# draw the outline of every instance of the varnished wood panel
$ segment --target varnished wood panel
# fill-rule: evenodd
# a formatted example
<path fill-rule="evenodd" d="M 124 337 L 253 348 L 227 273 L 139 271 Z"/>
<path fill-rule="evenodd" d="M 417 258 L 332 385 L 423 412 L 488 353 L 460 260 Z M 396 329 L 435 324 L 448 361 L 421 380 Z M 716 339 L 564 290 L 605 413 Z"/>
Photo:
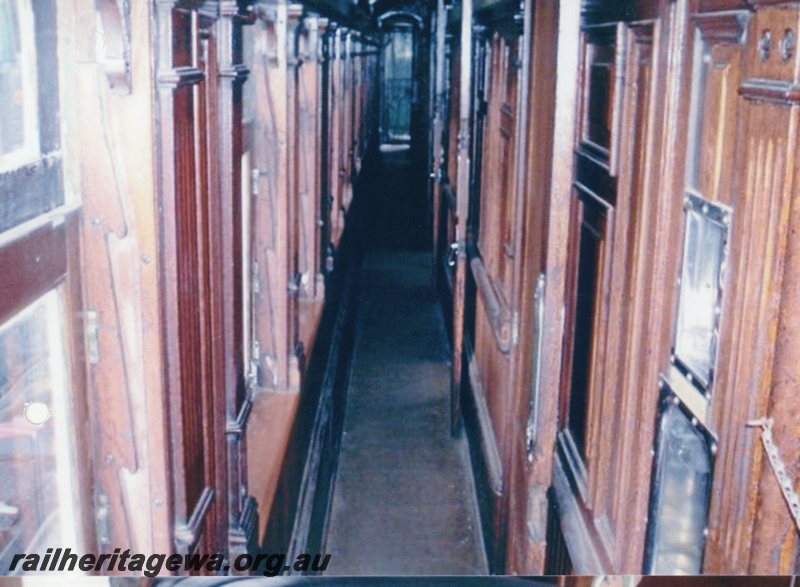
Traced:
<path fill-rule="evenodd" d="M 285 424 L 295 419 L 299 402 L 298 393 L 262 393 L 255 397 L 247 440 L 250 469 L 249 481 L 250 491 L 258 502 L 260 511 L 258 537 L 264 537 L 270 512 L 278 490 L 279 476 L 288 445 L 291 428 Z"/>
<path fill-rule="evenodd" d="M 62 88 L 67 106 L 63 114 L 69 128 L 81 128 L 81 133 L 67 134 L 62 148 L 70 161 L 68 176 L 80 190 L 83 204 L 80 233 L 82 253 L 80 263 L 70 263 L 80 275 L 85 310 L 98 312 L 98 363 L 87 365 L 87 414 L 93 431 L 87 455 L 95 461 L 93 505 L 106 504 L 105 519 L 98 522 L 92 510 L 89 527 L 97 531 L 96 546 L 101 549 L 120 543 L 148 552 L 173 549 L 171 503 L 169 498 L 167 446 L 161 334 L 159 330 L 160 308 L 157 217 L 153 192 L 154 135 L 152 102 L 151 29 L 147 5 L 132 7 L 130 93 L 113 92 L 94 52 L 95 45 L 82 42 L 95 34 L 96 16 L 93 5 L 79 3 L 58 11 L 60 50 L 66 71 Z M 81 329 L 88 324 L 86 312 L 75 316 Z M 88 360 L 79 343 L 75 347 L 82 361 Z"/>
<path fill-rule="evenodd" d="M 506 570 L 511 573 L 529 573 L 545 568 L 536 558 L 542 557 L 548 518 L 546 488 L 533 482 L 533 457 L 543 438 L 538 433 L 529 439 L 527 428 L 529 420 L 542 405 L 532 405 L 541 383 L 541 367 L 537 370 L 537 351 L 540 341 L 534 336 L 535 332 L 542 333 L 543 323 L 539 323 L 534 292 L 546 261 L 547 226 L 553 161 L 555 110 L 555 87 L 549 82 L 555 74 L 558 25 L 558 11 L 554 3 L 541 3 L 534 6 L 531 28 L 528 101 L 522 106 L 528 110 L 525 132 L 526 151 L 521 182 L 529 196 L 524 199 L 524 229 L 520 248 L 521 264 L 519 310 L 520 333 L 529 333 L 520 337 L 514 372 L 510 441 L 509 482 L 509 531 Z"/>
<path fill-rule="evenodd" d="M 298 374 L 291 359 L 293 348 L 289 292 L 289 285 L 295 274 L 290 256 L 291 246 L 289 215 L 289 180 L 294 163 L 290 155 L 290 127 L 288 95 L 291 78 L 288 53 L 290 45 L 288 29 L 288 9 L 285 3 L 278 3 L 269 11 L 262 12 L 254 25 L 257 51 L 246 59 L 256 86 L 253 130 L 252 161 L 255 190 L 252 232 L 255 292 L 253 312 L 256 318 L 254 336 L 259 349 L 257 382 L 262 388 L 287 389 L 298 385 Z"/>
<path fill-rule="evenodd" d="M 750 25 L 739 94 L 739 145 L 732 236 L 730 272 L 731 288 L 725 312 L 734 317 L 722 325 L 719 355 L 717 393 L 712 418 L 720 431 L 720 449 L 715 477 L 715 495 L 721 496 L 712 503 L 706 570 L 732 569 L 736 572 L 786 573 L 796 570 L 797 539 L 772 472 L 765 459 L 756 430 L 744 428 L 748 419 L 775 416 L 777 427 L 775 440 L 797 474 L 797 434 L 788 431 L 793 412 L 780 410 L 786 397 L 784 373 L 794 361 L 792 347 L 777 337 L 778 328 L 787 328 L 786 313 L 793 305 L 793 291 L 784 268 L 792 266 L 793 229 L 789 223 L 794 217 L 792 201 L 796 191 L 797 105 L 790 100 L 762 100 L 758 90 L 760 84 L 786 87 L 796 82 L 794 66 L 796 56 L 782 60 L 778 44 L 788 22 L 798 23 L 797 8 L 776 8 L 760 6 Z M 760 43 L 765 31 L 774 31 L 775 43 L 768 53 Z M 723 500 L 721 490 L 725 487 L 738 488 Z M 782 297 L 784 290 L 789 294 L 785 302 Z"/>
<path fill-rule="evenodd" d="M 255 87 L 246 95 L 249 117 L 247 139 L 253 183 L 250 252 L 254 263 L 252 284 L 256 377 L 250 388 L 254 411 L 249 429 L 247 474 L 258 504 L 260 544 L 287 549 L 295 523 L 307 515 L 305 498 L 317 490 L 304 485 L 317 477 L 304 475 L 309 448 L 318 393 L 312 373 L 320 369 L 313 356 L 326 357 L 317 350 L 329 282 L 338 283 L 336 261 L 345 231 L 346 212 L 356 177 L 354 162 L 364 156 L 367 145 L 358 138 L 368 135 L 374 120 L 370 112 L 374 75 L 360 77 L 361 68 L 373 73 L 377 59 L 357 54 L 352 31 L 307 12 L 302 6 L 281 2 L 257 6 L 249 52 L 244 59 Z M 284 417 L 276 419 L 264 406 L 274 406 Z M 263 426 L 270 428 L 268 437 L 263 436 Z"/>

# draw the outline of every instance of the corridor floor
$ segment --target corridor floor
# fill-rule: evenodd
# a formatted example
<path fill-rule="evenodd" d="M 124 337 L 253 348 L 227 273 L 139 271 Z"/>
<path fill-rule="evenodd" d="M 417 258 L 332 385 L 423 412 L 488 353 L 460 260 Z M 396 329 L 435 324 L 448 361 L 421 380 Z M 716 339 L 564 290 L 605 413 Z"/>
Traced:
<path fill-rule="evenodd" d="M 431 284 L 430 253 L 387 251 L 367 254 L 361 271 L 356 336 L 339 465 L 325 549 L 332 556 L 327 574 L 339 575 L 486 574 L 487 566 L 482 544 L 474 489 L 465 438 L 454 440 L 449 433 L 449 370 L 446 335 Z"/>

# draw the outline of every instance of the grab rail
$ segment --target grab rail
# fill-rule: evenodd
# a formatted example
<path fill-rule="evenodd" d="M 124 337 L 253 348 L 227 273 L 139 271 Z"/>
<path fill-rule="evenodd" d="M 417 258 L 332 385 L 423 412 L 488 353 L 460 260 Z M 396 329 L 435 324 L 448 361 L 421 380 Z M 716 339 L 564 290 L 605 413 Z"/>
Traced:
<path fill-rule="evenodd" d="M 470 253 L 470 267 L 479 295 L 487 314 L 499 350 L 504 353 L 510 352 L 514 343 L 514 324 L 513 313 L 508 305 L 498 292 L 479 254 L 473 249 Z"/>

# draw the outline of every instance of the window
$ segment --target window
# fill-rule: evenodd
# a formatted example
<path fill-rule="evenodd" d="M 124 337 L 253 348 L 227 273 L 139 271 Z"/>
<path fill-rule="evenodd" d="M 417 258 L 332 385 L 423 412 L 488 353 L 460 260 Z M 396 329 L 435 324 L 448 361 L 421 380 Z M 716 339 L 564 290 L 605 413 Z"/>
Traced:
<path fill-rule="evenodd" d="M 697 378 L 704 389 L 711 383 L 715 355 L 723 270 L 726 251 L 728 212 L 722 208 L 694 195 L 687 195 L 686 224 L 684 242 L 683 265 L 681 274 L 677 323 L 675 337 L 674 360 L 690 372 L 693 378 Z"/>
<path fill-rule="evenodd" d="M 56 11 L 45 4 L 27 0 L 0 0 L 0 233 L 63 205 L 65 200 L 61 151 L 59 104 L 59 84 L 57 50 Z"/>
<path fill-rule="evenodd" d="M 413 75 L 414 30 L 410 25 L 402 24 L 396 24 L 391 27 L 387 33 L 389 39 L 383 55 L 384 67 L 383 76 L 384 92 L 384 117 L 383 124 L 384 142 L 406 142 L 410 140 L 412 107 L 415 81 Z"/>
<path fill-rule="evenodd" d="M 614 211 L 605 200 L 586 190 L 577 190 L 579 194 L 579 211 L 580 223 L 578 235 L 577 283 L 575 291 L 575 311 L 569 405 L 566 415 L 566 427 L 581 458 L 586 459 L 588 419 L 593 382 L 593 374 L 598 367 L 597 355 L 605 332 L 599 330 L 598 325 L 602 320 L 603 302 L 607 297 L 606 281 L 609 270 L 610 238 L 613 228 L 608 220 Z"/>
<path fill-rule="evenodd" d="M 701 572 L 716 439 L 704 426 L 710 402 L 719 326 L 730 210 L 692 194 L 686 197 L 686 225 L 672 363 L 662 380 L 662 401 L 667 406 L 662 410 L 656 448 L 655 473 L 652 497 L 648 545 L 647 572 L 655 574 L 695 574 Z"/>
<path fill-rule="evenodd" d="M 579 96 L 569 228 L 560 404 L 554 486 L 566 542 L 577 568 L 624 568 L 631 555 L 629 544 L 636 531 L 630 523 L 630 508 L 639 480 L 646 476 L 633 465 L 639 446 L 629 439 L 642 431 L 642 420 L 633 408 L 641 399 L 637 376 L 647 358 L 640 352 L 646 329 L 641 310 L 649 301 L 651 291 L 643 278 L 650 267 L 633 253 L 649 249 L 647 232 L 652 225 L 652 203 L 657 196 L 646 171 L 655 164 L 651 140 L 658 110 L 654 99 L 657 76 L 653 75 L 653 55 L 658 26 L 656 21 L 593 23 L 582 25 L 581 45 L 582 65 L 578 81 Z"/>
<path fill-rule="evenodd" d="M 73 473 L 74 466 L 68 380 L 63 347 L 62 305 L 58 290 L 52 290 L 0 326 L 0 468 L 4 473 L 0 477 L 0 566 L 8 570 L 12 555 L 23 552 L 42 552 L 50 546 L 77 548 L 75 497 Z"/>
<path fill-rule="evenodd" d="M 38 138 L 35 79 L 36 67 L 34 38 L 33 16 L 30 4 L 24 0 L 0 0 L 0 102 L 3 106 L 0 110 L 0 172 L 12 169 L 35 159 L 38 154 Z"/>
<path fill-rule="evenodd" d="M 586 119 L 584 123 L 585 135 L 583 139 L 607 152 L 610 147 L 614 96 L 615 56 L 616 50 L 613 36 L 596 43 L 586 43 L 586 66 L 588 71 L 587 88 Z M 613 28 L 608 30 L 613 33 Z"/>
<path fill-rule="evenodd" d="M 645 572 L 657 574 L 696 574 L 702 571 L 716 440 L 712 431 L 706 428 L 712 393 L 720 326 L 731 209 L 708 198 L 727 197 L 710 174 L 706 158 L 715 152 L 706 147 L 721 130 L 709 125 L 706 100 L 711 49 L 698 29 L 695 40 L 689 131 L 689 149 L 686 168 L 685 227 L 672 355 L 670 365 L 662 378 L 662 407 L 656 444 Z"/>
<path fill-rule="evenodd" d="M 645 569 L 650 574 L 696 574 L 702 571 L 714 460 L 718 441 L 709 427 L 720 326 L 723 315 L 723 295 L 732 209 L 720 202 L 730 202 L 730 155 L 725 151 L 732 144 L 735 116 L 736 100 L 728 97 L 728 87 L 736 87 L 741 54 L 741 43 L 730 43 L 736 37 L 741 41 L 744 21 L 735 12 L 720 19 L 719 15 L 696 19 L 692 72 L 685 185 L 683 245 L 671 362 L 661 379 L 662 408 L 656 443 Z"/>
<path fill-rule="evenodd" d="M 657 444 L 655 486 L 653 507 L 655 515 L 650 528 L 651 533 L 648 574 L 695 575 L 701 571 L 705 540 L 705 532 L 711 484 L 713 440 L 707 431 L 683 409 L 675 396 L 668 394 L 664 401 Z"/>
<path fill-rule="evenodd" d="M 703 159 L 702 147 L 703 141 L 703 107 L 706 97 L 706 87 L 708 80 L 708 70 L 711 65 L 710 45 L 704 41 L 698 29 L 695 35 L 695 45 L 693 69 L 692 94 L 689 117 L 690 131 L 688 145 L 689 149 L 686 168 L 686 177 L 687 185 L 694 189 L 702 190 L 702 164 L 706 163 Z"/>
<path fill-rule="evenodd" d="M 575 167 L 570 242 L 570 271 L 568 314 L 565 331 L 567 335 L 563 377 L 568 383 L 560 409 L 561 449 L 578 486 L 584 489 L 591 483 L 587 476 L 597 455 L 597 445 L 592 458 L 590 446 L 597 441 L 601 425 L 598 408 L 611 391 L 605 380 L 607 340 L 614 334 L 608 320 L 615 301 L 611 296 L 612 280 L 624 278 L 624 271 L 620 270 L 622 251 L 617 249 L 626 226 L 617 222 L 617 213 L 628 205 L 628 201 L 618 201 L 618 193 L 611 164 L 615 104 L 619 91 L 616 70 L 620 67 L 618 54 L 625 46 L 625 27 L 619 23 L 584 26 L 582 38 L 583 68 L 581 74 L 581 118 L 578 143 L 575 150 Z"/>
<path fill-rule="evenodd" d="M 61 156 L 60 95 L 58 83 L 57 16 L 54 5 L 31 0 L 0 0 L 0 273 L 4 276 L 0 283 L 0 487 L 0 566 L 9 564 L 14 553 L 39 553 L 56 546 L 80 549 L 84 538 L 83 511 L 92 499 L 87 489 L 88 461 L 76 452 L 75 437 L 86 437 L 86 417 L 74 418 L 71 407 L 85 404 L 84 367 L 73 349 L 83 342 L 80 332 L 81 298 L 78 270 L 78 207 L 64 207 L 64 174 Z"/>

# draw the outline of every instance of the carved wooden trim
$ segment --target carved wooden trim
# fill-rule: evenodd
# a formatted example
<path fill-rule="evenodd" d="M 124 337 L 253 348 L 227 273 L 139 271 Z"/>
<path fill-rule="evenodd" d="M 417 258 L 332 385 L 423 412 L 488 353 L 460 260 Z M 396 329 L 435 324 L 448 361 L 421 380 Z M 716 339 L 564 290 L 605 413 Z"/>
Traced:
<path fill-rule="evenodd" d="M 800 104 L 800 84 L 784 81 L 761 79 L 750 79 L 742 84 L 739 90 L 739 94 L 744 98 L 749 100 L 762 101 L 789 105 Z"/>
<path fill-rule="evenodd" d="M 290 21 L 295 21 L 299 20 L 302 15 L 303 17 L 303 5 L 298 3 L 292 3 L 287 6 L 287 15 Z"/>
<path fill-rule="evenodd" d="M 615 30 L 616 35 L 615 46 L 615 72 L 613 84 L 614 98 L 612 105 L 612 118 L 610 132 L 609 159 L 608 163 L 610 175 L 615 178 L 619 175 L 620 165 L 622 156 L 621 151 L 623 128 L 625 91 L 628 54 L 630 49 L 627 42 L 627 29 L 623 23 L 617 23 Z"/>
<path fill-rule="evenodd" d="M 654 40 L 655 30 L 655 21 L 651 20 L 646 21 L 642 21 L 628 24 L 628 28 L 633 32 L 634 40 L 637 44 L 646 45 L 652 45 Z"/>
<path fill-rule="evenodd" d="M 248 67 L 242 64 L 234 64 L 227 67 L 221 68 L 219 72 L 220 77 L 225 78 L 231 78 L 234 82 L 243 83 L 249 75 L 250 71 Z"/>
<path fill-rule="evenodd" d="M 194 85 L 200 82 L 204 79 L 205 75 L 203 71 L 197 68 L 189 66 L 183 66 L 158 72 L 157 81 L 160 86 L 176 89 L 183 86 Z"/>
<path fill-rule="evenodd" d="M 95 0 L 96 11 L 99 18 L 100 28 L 99 32 L 102 36 L 102 42 L 97 61 L 102 67 L 108 81 L 112 93 L 130 94 L 131 88 L 131 65 L 130 61 L 131 49 L 130 45 L 131 39 L 130 6 L 129 0 Z"/>
<path fill-rule="evenodd" d="M 242 2 L 235 0 L 221 0 L 219 3 L 219 13 L 220 17 L 232 18 L 236 18 L 240 19 L 244 22 L 248 22 L 252 20 L 253 16 L 253 11 L 252 6 L 248 1 L 246 6 L 242 6 Z"/>
<path fill-rule="evenodd" d="M 298 57 L 302 64 L 313 63 L 319 61 L 320 53 L 319 48 L 320 36 L 319 17 L 313 14 L 307 14 L 302 17 L 301 25 L 302 35 L 306 37 L 306 42 L 302 43 L 298 52 Z"/>
<path fill-rule="evenodd" d="M 710 44 L 742 44 L 749 14 L 743 11 L 711 14 L 697 14 L 692 17 L 692 21 L 700 32 L 702 39 Z"/>

